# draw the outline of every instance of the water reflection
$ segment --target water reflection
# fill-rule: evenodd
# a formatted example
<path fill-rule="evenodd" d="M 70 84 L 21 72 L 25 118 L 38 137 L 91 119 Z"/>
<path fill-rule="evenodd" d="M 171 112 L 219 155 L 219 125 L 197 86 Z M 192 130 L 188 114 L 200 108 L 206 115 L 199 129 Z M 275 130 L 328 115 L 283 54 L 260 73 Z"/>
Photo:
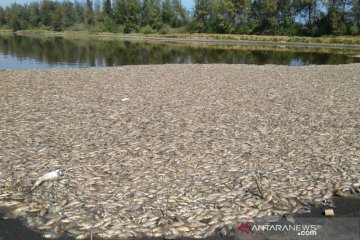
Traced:
<path fill-rule="evenodd" d="M 313 64 L 339 64 L 360 62 L 359 58 L 350 57 L 346 54 L 336 54 L 316 51 L 316 52 L 285 51 L 282 49 L 267 49 L 248 46 L 250 47 L 239 49 L 214 47 L 206 47 L 198 45 L 167 43 L 157 43 L 114 40 L 103 40 L 94 38 L 84 39 L 76 39 L 57 37 L 2 36 L 0 36 L 0 68 L 35 68 L 58 67 L 118 66 L 123 65 L 156 64 L 176 63 L 180 64 L 193 63 L 217 63 L 240 64 L 270 64 L 299 66 Z"/>

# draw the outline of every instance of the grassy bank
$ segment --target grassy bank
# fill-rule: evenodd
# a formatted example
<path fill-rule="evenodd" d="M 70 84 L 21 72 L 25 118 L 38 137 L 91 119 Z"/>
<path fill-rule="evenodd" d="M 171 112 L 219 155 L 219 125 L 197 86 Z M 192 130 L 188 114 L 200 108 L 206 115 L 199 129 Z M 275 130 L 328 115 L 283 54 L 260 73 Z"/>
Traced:
<path fill-rule="evenodd" d="M 127 36 L 154 37 L 167 38 L 190 39 L 222 40 L 227 41 L 249 41 L 272 42 L 280 42 L 303 43 L 310 43 L 333 44 L 360 44 L 360 36 L 334 36 L 312 37 L 290 36 L 273 36 L 251 35 L 220 34 L 191 33 L 181 33 L 171 32 L 166 34 L 154 33 L 150 34 L 138 33 L 131 33 Z M 22 30 L 15 33 L 22 35 L 79 35 L 89 34 L 94 35 L 99 35 L 118 36 L 124 34 L 105 32 L 81 31 L 65 31 L 59 32 L 44 30 Z M 13 33 L 9 30 L 1 30 L 0 33 L 5 34 Z"/>
<path fill-rule="evenodd" d="M 177 38 L 197 38 L 213 40 L 237 40 L 254 41 L 277 42 L 287 42 L 310 43 L 319 43 L 340 44 L 360 44 L 360 36 L 339 36 L 313 37 L 286 36 L 275 36 L 253 35 L 245 35 L 223 34 L 209 34 L 195 33 L 191 34 L 187 33 L 178 33 L 172 34 L 170 33 L 165 35 L 155 34 L 147 35 L 149 36 L 153 36 Z"/>

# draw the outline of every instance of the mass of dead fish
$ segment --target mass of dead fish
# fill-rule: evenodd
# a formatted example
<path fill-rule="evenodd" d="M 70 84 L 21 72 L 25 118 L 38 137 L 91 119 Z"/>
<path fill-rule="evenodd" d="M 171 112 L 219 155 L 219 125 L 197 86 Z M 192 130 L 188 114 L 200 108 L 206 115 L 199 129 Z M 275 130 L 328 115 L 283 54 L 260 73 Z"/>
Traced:
<path fill-rule="evenodd" d="M 280 66 L 218 65 L 193 65 L 135 66 L 112 68 L 34 71 L 0 71 L 0 207 L 8 209 L 8 217 L 22 218 L 28 227 L 41 231 L 46 238 L 55 238 L 66 233 L 80 239 L 88 239 L 92 235 L 102 238 L 119 239 L 147 236 L 168 238 L 183 237 L 203 238 L 219 231 L 224 234 L 247 220 L 273 221 L 286 214 L 305 211 L 312 205 L 330 203 L 335 190 L 337 196 L 360 192 L 360 90 L 360 64 L 336 66 L 314 66 L 295 68 Z M 53 169 L 62 169 L 61 174 Z"/>

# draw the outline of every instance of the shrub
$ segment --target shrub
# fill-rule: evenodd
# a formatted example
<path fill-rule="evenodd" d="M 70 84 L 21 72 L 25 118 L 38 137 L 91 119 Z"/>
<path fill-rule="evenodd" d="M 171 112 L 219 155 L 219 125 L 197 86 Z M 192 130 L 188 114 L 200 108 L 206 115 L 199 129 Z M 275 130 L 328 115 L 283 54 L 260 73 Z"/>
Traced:
<path fill-rule="evenodd" d="M 185 26 L 182 26 L 182 27 L 169 29 L 174 33 L 189 33 L 187 31 L 187 27 Z"/>
<path fill-rule="evenodd" d="M 359 32 L 359 30 L 357 26 L 354 25 L 350 27 L 349 30 L 350 34 L 353 35 L 357 35 Z"/>
<path fill-rule="evenodd" d="M 52 31 L 53 30 L 51 26 L 47 26 L 40 24 L 39 26 L 39 30 L 48 31 Z"/>
<path fill-rule="evenodd" d="M 162 26 L 159 31 L 160 34 L 165 34 L 169 33 L 170 29 L 170 26 L 166 24 L 162 25 Z"/>
<path fill-rule="evenodd" d="M 84 24 L 77 24 L 73 25 L 73 26 L 69 28 L 69 30 L 74 31 L 83 31 L 87 29 L 86 25 Z"/>
<path fill-rule="evenodd" d="M 119 33 L 124 33 L 124 31 L 125 27 L 122 25 L 120 25 L 116 27 L 116 32 Z"/>
<path fill-rule="evenodd" d="M 16 32 L 16 31 L 24 29 L 21 22 L 18 20 L 16 19 L 12 21 L 11 22 L 10 24 L 13 31 Z"/>
<path fill-rule="evenodd" d="M 147 26 L 142 27 L 140 31 L 141 33 L 146 34 L 150 34 L 155 33 L 154 29 L 149 25 L 145 25 Z"/>
<path fill-rule="evenodd" d="M 239 24 L 237 27 L 235 32 L 239 34 L 251 34 L 252 29 L 251 29 L 249 25 L 245 24 Z"/>
<path fill-rule="evenodd" d="M 102 24 L 101 29 L 104 31 L 109 32 L 113 32 L 113 33 L 118 31 L 117 27 L 116 25 L 110 17 L 106 16 L 105 15 L 102 19 Z"/>

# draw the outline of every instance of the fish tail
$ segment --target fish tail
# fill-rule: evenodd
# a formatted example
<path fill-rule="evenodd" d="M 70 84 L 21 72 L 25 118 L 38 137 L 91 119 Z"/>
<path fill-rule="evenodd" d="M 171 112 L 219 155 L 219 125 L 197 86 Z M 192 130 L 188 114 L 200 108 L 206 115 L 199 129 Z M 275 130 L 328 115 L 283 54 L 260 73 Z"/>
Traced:
<path fill-rule="evenodd" d="M 32 190 L 34 189 L 42 183 L 42 179 L 41 181 L 37 180 L 30 190 L 30 191 L 34 191 Z"/>

